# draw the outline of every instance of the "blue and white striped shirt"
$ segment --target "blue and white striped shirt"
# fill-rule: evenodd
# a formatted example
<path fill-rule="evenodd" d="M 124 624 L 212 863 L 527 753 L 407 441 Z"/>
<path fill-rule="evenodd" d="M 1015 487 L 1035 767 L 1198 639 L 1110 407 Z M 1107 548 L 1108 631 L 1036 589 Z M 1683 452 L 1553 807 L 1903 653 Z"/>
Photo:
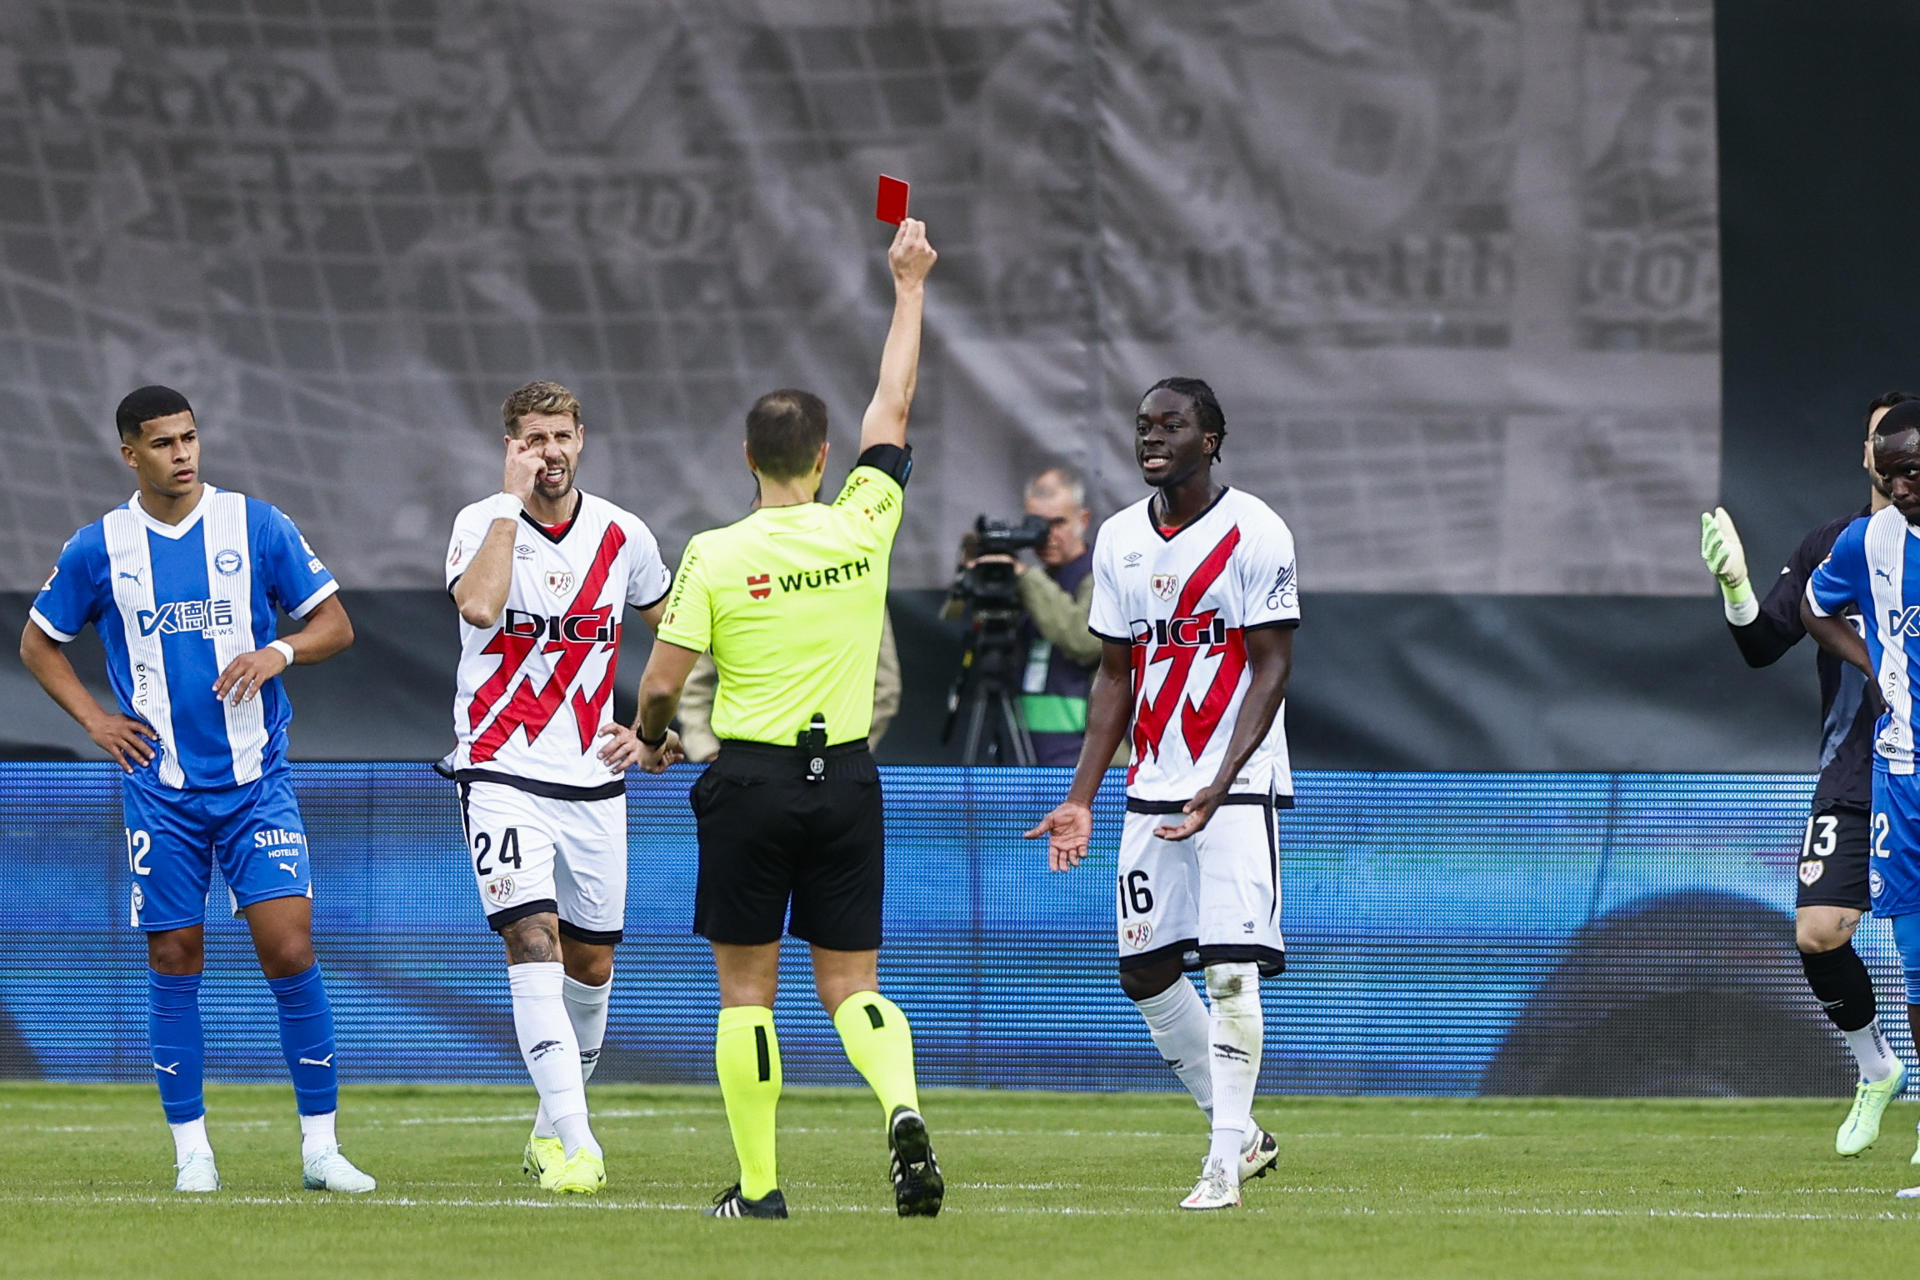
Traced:
<path fill-rule="evenodd" d="M 235 657 L 266 645 L 277 635 L 277 609 L 303 619 L 339 587 L 288 517 L 272 505 L 208 485 L 193 512 L 174 526 L 148 516 L 136 496 L 72 536 L 32 608 L 31 620 L 56 641 L 71 642 L 88 623 L 96 626 L 106 652 L 109 679 L 122 713 L 150 724 L 159 737 L 155 761 L 132 776 L 137 783 L 176 789 L 211 789 L 247 784 L 284 766 L 291 708 L 280 679 L 269 680 L 254 698 L 235 706 L 213 695 L 213 682 Z"/>
<path fill-rule="evenodd" d="M 1856 519 L 1838 536 L 1828 556 L 1810 577 L 1806 597 L 1813 613 L 1824 618 L 1842 612 L 1849 603 L 1857 607 L 1863 621 L 1863 635 L 1888 711 L 1879 719 L 1874 752 L 1889 775 L 1915 774 L 1915 736 L 1912 667 L 1915 636 L 1920 636 L 1920 553 L 1920 533 L 1891 505 L 1874 514 Z"/>

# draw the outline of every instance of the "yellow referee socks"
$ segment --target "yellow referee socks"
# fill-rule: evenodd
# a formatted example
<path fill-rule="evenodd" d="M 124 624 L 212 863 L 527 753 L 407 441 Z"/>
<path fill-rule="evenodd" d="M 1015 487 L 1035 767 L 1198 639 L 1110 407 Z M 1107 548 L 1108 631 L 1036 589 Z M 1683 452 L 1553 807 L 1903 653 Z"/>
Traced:
<path fill-rule="evenodd" d="M 906 1017 L 896 1005 L 875 991 L 853 993 L 835 1012 L 833 1020 L 848 1058 L 877 1094 L 885 1116 L 890 1117 L 896 1107 L 903 1106 L 919 1111 L 912 1036 Z"/>
<path fill-rule="evenodd" d="M 771 1009 L 763 1006 L 737 1006 L 720 1010 L 715 1045 L 716 1068 L 740 1170 L 741 1195 L 759 1200 L 776 1188 L 776 1112 L 783 1077 Z"/>

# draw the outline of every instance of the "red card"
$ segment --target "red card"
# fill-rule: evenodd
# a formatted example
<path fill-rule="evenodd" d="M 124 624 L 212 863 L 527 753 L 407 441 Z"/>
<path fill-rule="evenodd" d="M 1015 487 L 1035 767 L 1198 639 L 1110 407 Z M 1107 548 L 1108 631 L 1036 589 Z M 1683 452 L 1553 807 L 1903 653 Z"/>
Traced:
<path fill-rule="evenodd" d="M 883 222 L 898 225 L 907 217 L 910 183 L 884 174 L 879 177 L 875 218 Z"/>

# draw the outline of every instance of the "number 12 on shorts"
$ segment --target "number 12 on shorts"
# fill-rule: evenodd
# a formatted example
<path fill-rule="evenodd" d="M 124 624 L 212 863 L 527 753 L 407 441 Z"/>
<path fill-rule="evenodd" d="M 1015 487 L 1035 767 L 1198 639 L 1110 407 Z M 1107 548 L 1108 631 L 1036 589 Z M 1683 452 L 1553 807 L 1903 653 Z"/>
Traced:
<path fill-rule="evenodd" d="M 150 833 L 143 829 L 124 828 L 129 865 L 131 873 L 137 876 L 147 876 L 152 874 L 152 869 L 147 860 L 151 851 L 152 843 Z"/>
<path fill-rule="evenodd" d="M 474 863 L 476 873 L 482 877 L 490 876 L 501 866 L 510 866 L 518 870 L 522 864 L 517 827 L 508 827 L 500 833 L 497 843 L 492 835 L 486 832 L 476 833 L 473 838 Z M 487 859 L 491 853 L 497 865 L 489 865 Z"/>

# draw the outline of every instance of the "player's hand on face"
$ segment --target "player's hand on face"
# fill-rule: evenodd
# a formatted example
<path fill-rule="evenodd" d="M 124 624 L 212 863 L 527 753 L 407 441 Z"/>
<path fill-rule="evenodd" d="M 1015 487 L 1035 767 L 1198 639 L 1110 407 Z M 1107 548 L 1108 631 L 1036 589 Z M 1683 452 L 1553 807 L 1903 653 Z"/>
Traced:
<path fill-rule="evenodd" d="M 937 259 L 937 253 L 927 240 L 925 224 L 918 219 L 906 218 L 900 224 L 888 252 L 889 263 L 896 285 L 911 285 L 923 282 Z"/>
<path fill-rule="evenodd" d="M 670 728 L 664 741 L 658 747 L 651 747 L 644 743 L 639 743 L 641 754 L 637 762 L 639 768 L 646 772 L 656 774 L 664 773 L 669 766 L 685 758 L 678 733 Z"/>
<path fill-rule="evenodd" d="M 144 722 L 116 713 L 109 716 L 88 730 L 90 738 L 128 773 L 150 764 L 156 751 L 149 743 L 159 740 L 157 732 Z"/>
<path fill-rule="evenodd" d="M 631 728 L 617 723 L 611 723 L 600 729 L 598 736 L 607 740 L 601 748 L 597 755 L 612 773 L 623 773 L 640 762 L 643 746 Z"/>
<path fill-rule="evenodd" d="M 1159 826 L 1154 831 L 1154 836 L 1171 841 L 1183 840 L 1203 829 L 1227 794 L 1226 784 L 1216 782 L 1201 790 L 1183 808 L 1184 819 L 1177 824 Z"/>
<path fill-rule="evenodd" d="M 537 478 L 546 465 L 541 451 L 530 448 L 522 439 L 509 437 L 506 444 L 506 454 L 503 484 L 503 491 L 525 502 L 533 492 Z"/>
<path fill-rule="evenodd" d="M 274 649 L 263 648 L 237 656 L 220 675 L 212 687 L 215 697 L 229 701 L 234 707 L 252 699 L 266 681 L 281 674 L 290 664 L 282 653 Z"/>
<path fill-rule="evenodd" d="M 1092 826 L 1092 815 L 1088 806 L 1070 800 L 1064 801 L 1048 814 L 1032 829 L 1024 834 L 1029 840 L 1045 835 L 1049 842 L 1049 868 L 1057 872 L 1068 871 L 1078 866 L 1088 853 Z"/>

